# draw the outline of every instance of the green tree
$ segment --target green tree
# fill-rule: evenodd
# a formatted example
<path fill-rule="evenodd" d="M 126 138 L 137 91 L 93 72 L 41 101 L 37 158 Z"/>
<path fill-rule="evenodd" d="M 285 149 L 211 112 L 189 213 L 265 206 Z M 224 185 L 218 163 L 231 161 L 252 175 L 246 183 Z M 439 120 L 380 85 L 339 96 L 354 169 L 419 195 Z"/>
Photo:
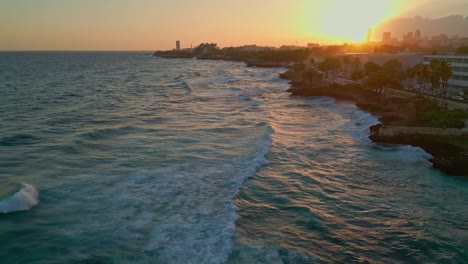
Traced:
<path fill-rule="evenodd" d="M 385 63 L 382 68 L 382 69 L 387 75 L 387 85 L 391 86 L 395 88 L 399 88 L 401 87 L 401 83 L 404 78 L 404 74 L 402 70 L 402 65 L 398 60 L 394 59 L 395 60 L 390 60 Z"/>
<path fill-rule="evenodd" d="M 364 72 L 361 70 L 356 70 L 352 72 L 350 76 L 350 79 L 354 81 L 360 80 L 364 78 Z"/>
<path fill-rule="evenodd" d="M 351 60 L 349 56 L 343 56 L 343 62 L 345 74 L 347 75 L 349 71 L 349 68 L 348 70 L 350 63 L 351 65 Z"/>
<path fill-rule="evenodd" d="M 380 66 L 373 62 L 368 62 L 364 64 L 364 72 L 365 76 L 369 77 L 374 73 L 380 70 L 381 68 Z"/>
<path fill-rule="evenodd" d="M 434 95 L 434 91 L 438 89 L 441 76 L 440 75 L 440 71 L 439 69 L 441 61 L 437 59 L 434 59 L 430 61 L 429 68 L 430 72 L 431 90 L 431 94 Z"/>
<path fill-rule="evenodd" d="M 442 90 L 444 101 L 444 106 L 446 103 L 447 91 L 448 81 L 452 76 L 453 74 L 451 64 L 446 61 L 441 61 L 439 65 L 439 74 L 442 80 Z"/>
<path fill-rule="evenodd" d="M 356 56 L 356 58 L 355 56 L 352 60 L 352 64 L 354 68 L 354 71 L 361 71 L 361 63 L 362 65 L 360 58 Z"/>
<path fill-rule="evenodd" d="M 366 86 L 372 89 L 377 92 L 381 95 L 384 87 L 390 84 L 391 82 L 388 73 L 382 69 L 372 73 L 368 78 L 365 83 Z"/>
<path fill-rule="evenodd" d="M 423 92 L 425 89 L 425 84 L 427 80 L 428 80 L 430 76 L 430 72 L 429 65 L 419 63 L 421 64 L 417 64 L 415 67 L 416 74 L 418 78 L 418 83 L 422 86 Z"/>
<path fill-rule="evenodd" d="M 319 81 L 323 79 L 323 74 L 318 71 L 317 69 L 310 67 L 302 74 L 302 77 L 306 79 L 309 85 L 317 81 Z"/>
<path fill-rule="evenodd" d="M 311 67 L 315 67 L 316 62 L 314 58 L 311 58 L 309 62 L 309 66 Z"/>
<path fill-rule="evenodd" d="M 383 67 L 385 70 L 389 70 L 393 72 L 396 72 L 401 71 L 402 67 L 402 64 L 397 59 L 393 59 L 386 62 L 383 66 Z"/>
<path fill-rule="evenodd" d="M 341 63 L 339 59 L 335 57 L 329 57 L 320 63 L 319 68 L 321 70 L 325 72 L 325 77 L 328 78 L 328 74 L 331 70 L 332 73 L 332 76 L 334 76 L 336 70 L 340 69 L 341 67 Z"/>
<path fill-rule="evenodd" d="M 292 66 L 292 69 L 296 71 L 301 72 L 305 70 L 306 70 L 307 66 L 304 63 L 300 62 L 302 63 L 297 63 Z"/>

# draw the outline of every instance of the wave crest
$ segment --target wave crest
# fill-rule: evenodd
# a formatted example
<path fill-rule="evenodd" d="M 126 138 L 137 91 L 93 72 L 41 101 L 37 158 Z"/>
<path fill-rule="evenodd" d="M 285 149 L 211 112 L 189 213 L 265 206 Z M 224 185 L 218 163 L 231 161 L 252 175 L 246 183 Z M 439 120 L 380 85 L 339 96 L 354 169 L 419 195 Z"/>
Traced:
<path fill-rule="evenodd" d="M 6 199 L 0 200 L 0 213 L 9 213 L 19 211 L 26 211 L 30 209 L 39 203 L 38 192 L 35 187 L 29 184 L 23 183 L 21 188 L 14 194 Z"/>

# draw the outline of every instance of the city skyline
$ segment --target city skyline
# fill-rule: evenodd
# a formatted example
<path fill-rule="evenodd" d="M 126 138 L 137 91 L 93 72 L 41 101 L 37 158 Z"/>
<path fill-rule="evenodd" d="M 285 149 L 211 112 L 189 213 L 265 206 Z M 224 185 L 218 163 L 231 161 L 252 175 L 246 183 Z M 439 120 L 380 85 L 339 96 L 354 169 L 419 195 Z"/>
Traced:
<path fill-rule="evenodd" d="M 251 44 L 273 46 L 314 43 L 329 44 L 365 41 L 368 28 L 372 28 L 375 35 L 372 39 L 377 40 L 381 34 L 374 29 L 394 18 L 421 16 L 429 18 L 437 18 L 449 15 L 467 15 L 467 4 L 462 0 L 445 1 L 443 5 L 437 4 L 435 0 L 421 0 L 413 1 L 409 4 L 401 0 L 394 1 L 390 0 L 371 1 L 367 0 L 343 1 L 312 1 L 298 0 L 287 4 L 279 0 L 248 2 L 244 0 L 228 3 L 211 0 L 189 1 L 154 1 L 144 0 L 130 1 L 120 0 L 112 1 L 106 0 L 62 1 L 54 0 L 34 1 L 30 0 L 16 1 L 6 1 L 0 2 L 0 50 L 140 50 L 173 49 L 175 40 L 181 40 L 181 49 L 204 42 L 216 42 L 221 47 Z M 405 31 L 414 31 L 418 28 L 409 28 Z"/>

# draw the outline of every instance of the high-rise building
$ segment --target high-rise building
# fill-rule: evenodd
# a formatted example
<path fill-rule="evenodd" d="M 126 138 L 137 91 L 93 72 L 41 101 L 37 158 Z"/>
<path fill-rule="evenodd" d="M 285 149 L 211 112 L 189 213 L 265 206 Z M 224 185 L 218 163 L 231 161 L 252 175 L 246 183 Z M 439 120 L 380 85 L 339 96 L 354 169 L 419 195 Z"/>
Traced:
<path fill-rule="evenodd" d="M 414 41 L 414 39 L 413 32 L 408 32 L 407 34 L 403 36 L 403 42 L 408 43 L 410 43 Z"/>
<path fill-rule="evenodd" d="M 421 38 L 421 31 L 420 30 L 416 30 L 415 33 L 415 38 L 416 40 L 420 40 Z"/>
<path fill-rule="evenodd" d="M 371 28 L 368 28 L 366 40 L 368 44 L 369 43 L 371 42 Z"/>
<path fill-rule="evenodd" d="M 390 42 L 391 40 L 391 32 L 383 32 L 382 41 L 383 42 Z"/>
<path fill-rule="evenodd" d="M 176 42 L 176 50 L 179 51 L 180 51 L 180 42 L 178 39 Z"/>

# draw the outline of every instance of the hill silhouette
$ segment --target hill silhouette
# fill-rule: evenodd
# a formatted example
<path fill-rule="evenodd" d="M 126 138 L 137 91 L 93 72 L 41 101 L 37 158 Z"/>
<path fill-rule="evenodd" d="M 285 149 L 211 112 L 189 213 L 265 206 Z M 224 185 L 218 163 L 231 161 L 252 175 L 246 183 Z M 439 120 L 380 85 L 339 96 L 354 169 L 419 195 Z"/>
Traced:
<path fill-rule="evenodd" d="M 429 18 L 425 18 L 418 16 L 411 18 L 399 18 L 390 20 L 381 24 L 374 29 L 374 40 L 378 41 L 382 39 L 382 33 L 387 31 L 392 33 L 392 38 L 396 37 L 400 39 L 404 35 L 409 32 L 413 32 L 417 30 L 421 31 L 423 37 L 428 36 L 428 37 L 435 36 L 442 34 L 446 34 L 450 37 L 454 35 L 458 35 L 461 37 L 468 37 L 468 16 L 456 15 L 452 15 L 446 17 L 433 19 Z"/>

